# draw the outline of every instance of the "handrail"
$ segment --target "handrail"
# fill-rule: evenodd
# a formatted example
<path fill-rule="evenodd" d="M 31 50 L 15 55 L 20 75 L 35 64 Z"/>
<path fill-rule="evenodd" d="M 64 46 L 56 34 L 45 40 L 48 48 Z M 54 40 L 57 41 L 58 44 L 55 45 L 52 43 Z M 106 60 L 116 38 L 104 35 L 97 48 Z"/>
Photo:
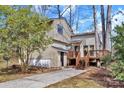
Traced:
<path fill-rule="evenodd" d="M 78 52 L 76 59 L 76 67 L 79 63 L 80 59 L 80 52 Z"/>

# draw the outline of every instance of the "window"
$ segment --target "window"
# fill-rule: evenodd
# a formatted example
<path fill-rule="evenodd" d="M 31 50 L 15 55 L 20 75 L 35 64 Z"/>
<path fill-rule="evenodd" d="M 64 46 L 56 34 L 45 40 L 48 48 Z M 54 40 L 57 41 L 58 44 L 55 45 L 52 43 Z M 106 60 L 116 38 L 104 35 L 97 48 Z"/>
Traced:
<path fill-rule="evenodd" d="M 75 46 L 75 51 L 78 52 L 79 50 L 79 46 Z"/>
<path fill-rule="evenodd" d="M 59 34 L 63 34 L 63 26 L 59 24 L 57 26 L 57 31 Z"/>
<path fill-rule="evenodd" d="M 94 56 L 94 45 L 90 45 L 90 56 Z"/>
<path fill-rule="evenodd" d="M 73 47 L 75 48 L 75 56 L 77 57 L 78 54 L 80 50 L 79 48 L 81 47 L 78 46 Z"/>
<path fill-rule="evenodd" d="M 84 48 L 84 55 L 85 57 L 88 53 L 88 46 L 86 45 L 82 48 Z"/>

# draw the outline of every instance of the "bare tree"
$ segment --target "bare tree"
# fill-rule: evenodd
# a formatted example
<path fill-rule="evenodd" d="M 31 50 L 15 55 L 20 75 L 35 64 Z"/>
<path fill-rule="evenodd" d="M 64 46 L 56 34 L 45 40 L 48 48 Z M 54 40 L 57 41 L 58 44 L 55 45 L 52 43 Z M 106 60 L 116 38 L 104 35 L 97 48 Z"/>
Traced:
<path fill-rule="evenodd" d="M 45 17 L 47 11 L 50 7 L 50 5 L 43 5 L 41 6 L 42 12 L 42 13 Z"/>
<path fill-rule="evenodd" d="M 106 24 L 106 49 L 110 51 L 111 51 L 111 38 L 110 40 L 111 32 L 111 28 L 112 30 L 111 25 L 111 11 L 112 13 L 111 9 L 112 11 L 112 6 L 110 5 L 108 5 L 107 10 Z"/>
<path fill-rule="evenodd" d="M 41 14 L 45 16 L 46 16 L 47 11 L 48 11 L 51 6 L 52 5 L 36 5 L 38 6 L 34 6 L 33 9 L 35 11 L 36 11 Z"/>
<path fill-rule="evenodd" d="M 101 17 L 102 29 L 102 34 L 103 46 L 103 50 L 106 49 L 106 37 L 105 24 L 105 18 L 104 11 L 104 7 L 105 6 L 101 5 Z"/>
<path fill-rule="evenodd" d="M 60 16 L 62 17 L 64 14 L 65 13 L 69 12 L 68 13 L 68 16 L 65 17 L 69 23 L 70 25 L 70 27 L 72 27 L 75 21 L 75 15 L 76 17 L 75 12 L 72 8 L 74 6 L 71 5 L 69 5 L 65 7 L 63 11 L 62 11 Z"/>
<path fill-rule="evenodd" d="M 70 25 L 70 27 L 72 27 L 74 20 L 74 13 L 72 11 L 72 6 L 70 5 L 68 5 L 61 14 L 61 17 L 65 12 L 66 14 L 67 10 L 69 10 L 69 14 L 68 17 L 70 18 L 67 18 L 68 21 Z"/>
<path fill-rule="evenodd" d="M 79 13 L 78 6 L 76 6 L 77 10 L 77 15 L 76 26 L 76 30 L 78 30 L 79 26 Z"/>
<path fill-rule="evenodd" d="M 61 16 L 63 16 L 63 15 L 71 6 L 72 5 L 67 5 L 65 9 L 61 12 Z"/>
<path fill-rule="evenodd" d="M 70 5 L 70 10 L 69 21 L 71 27 L 72 25 L 72 10 Z"/>
<path fill-rule="evenodd" d="M 57 10 L 58 18 L 61 18 L 60 12 L 61 13 L 60 9 L 60 5 L 57 5 Z"/>
<path fill-rule="evenodd" d="M 93 13 L 94 25 L 95 37 L 95 43 L 96 51 L 98 49 L 97 44 L 98 43 L 97 40 L 97 25 L 96 12 L 96 7 L 97 6 L 93 5 Z"/>

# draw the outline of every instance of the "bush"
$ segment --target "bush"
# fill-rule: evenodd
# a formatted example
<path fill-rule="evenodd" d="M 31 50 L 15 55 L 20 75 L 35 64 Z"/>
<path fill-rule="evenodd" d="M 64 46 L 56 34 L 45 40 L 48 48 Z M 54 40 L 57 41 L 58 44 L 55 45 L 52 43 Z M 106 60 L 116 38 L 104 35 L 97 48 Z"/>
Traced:
<path fill-rule="evenodd" d="M 120 61 L 121 62 L 116 62 L 116 63 L 111 65 L 112 67 L 112 76 L 116 78 L 115 79 L 119 80 L 124 81 L 124 63 Z"/>
<path fill-rule="evenodd" d="M 114 52 L 115 54 L 114 55 L 116 59 L 117 63 L 113 66 L 113 71 L 112 69 L 113 77 L 114 75 L 116 79 L 120 80 L 124 80 L 124 24 L 123 22 L 121 26 L 116 26 L 114 30 L 116 34 L 116 35 L 112 37 L 112 40 L 114 45 L 113 46 L 115 51 Z"/>
<path fill-rule="evenodd" d="M 109 54 L 106 55 L 100 58 L 101 61 L 103 61 L 103 63 L 106 67 L 111 61 L 111 55 Z"/>

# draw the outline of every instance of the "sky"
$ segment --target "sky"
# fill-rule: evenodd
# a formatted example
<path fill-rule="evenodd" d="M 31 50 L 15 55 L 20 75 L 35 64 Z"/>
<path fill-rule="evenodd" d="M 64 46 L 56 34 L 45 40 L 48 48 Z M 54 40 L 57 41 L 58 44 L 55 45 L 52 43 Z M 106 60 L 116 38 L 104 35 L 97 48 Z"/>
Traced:
<path fill-rule="evenodd" d="M 72 27 L 74 31 L 74 33 L 81 33 L 86 32 L 93 31 L 93 16 L 92 5 L 72 5 L 71 7 L 73 19 Z M 124 12 L 124 5 L 113 5 L 112 8 L 112 15 L 114 15 L 114 17 L 112 19 L 112 24 L 113 30 L 114 28 L 117 24 L 122 22 L 123 20 L 124 22 L 124 15 L 118 14 L 117 16 L 116 13 L 121 10 L 122 11 Z M 57 10 L 56 6 L 53 6 L 49 8 L 48 9 L 45 15 L 46 16 L 50 18 L 55 18 L 59 17 L 57 15 Z M 101 30 L 101 20 L 100 9 L 100 5 L 98 5 L 97 7 L 96 5 L 97 11 L 97 15 L 98 29 Z M 68 21 L 69 23 L 69 17 L 70 9 L 68 9 L 67 11 L 66 9 L 66 13 L 65 11 L 62 17 L 65 17 Z M 69 6 L 66 5 L 60 5 L 60 9 L 61 13 Z M 40 7 L 41 6 L 35 6 L 35 8 L 37 12 L 41 12 Z M 105 18 L 106 16 L 107 10 L 107 6 L 104 6 Z M 115 19 L 119 19 L 117 23 L 115 20 Z"/>

